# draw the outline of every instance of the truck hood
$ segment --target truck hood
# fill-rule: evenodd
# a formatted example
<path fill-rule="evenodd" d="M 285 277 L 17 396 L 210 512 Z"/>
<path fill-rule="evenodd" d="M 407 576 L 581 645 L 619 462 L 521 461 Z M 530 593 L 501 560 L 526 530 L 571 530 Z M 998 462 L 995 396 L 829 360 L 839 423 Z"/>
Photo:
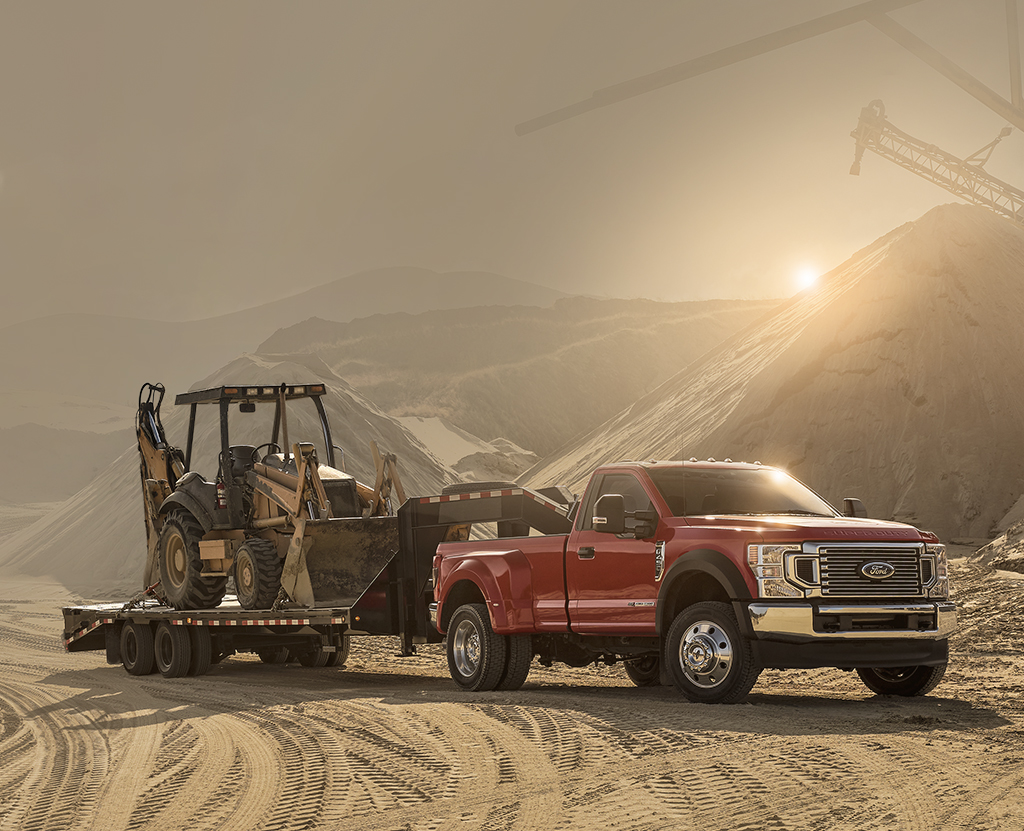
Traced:
<path fill-rule="evenodd" d="M 767 540 L 808 540 L 893 541 L 934 542 L 937 538 L 932 534 L 903 523 L 868 518 L 799 516 L 787 515 L 717 515 L 681 518 L 674 517 L 666 521 L 673 528 L 690 527 L 744 529 L 760 534 Z"/>

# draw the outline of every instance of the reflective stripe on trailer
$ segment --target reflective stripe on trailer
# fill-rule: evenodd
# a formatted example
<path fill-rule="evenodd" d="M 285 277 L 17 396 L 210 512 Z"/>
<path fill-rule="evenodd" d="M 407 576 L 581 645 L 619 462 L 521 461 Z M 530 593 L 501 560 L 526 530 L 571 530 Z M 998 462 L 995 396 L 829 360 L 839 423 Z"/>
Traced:
<path fill-rule="evenodd" d="M 68 646 L 73 642 L 83 637 L 91 632 L 101 625 L 113 623 L 115 618 L 106 618 L 98 620 L 74 633 L 69 637 L 63 640 L 64 647 L 65 651 L 69 651 Z"/>

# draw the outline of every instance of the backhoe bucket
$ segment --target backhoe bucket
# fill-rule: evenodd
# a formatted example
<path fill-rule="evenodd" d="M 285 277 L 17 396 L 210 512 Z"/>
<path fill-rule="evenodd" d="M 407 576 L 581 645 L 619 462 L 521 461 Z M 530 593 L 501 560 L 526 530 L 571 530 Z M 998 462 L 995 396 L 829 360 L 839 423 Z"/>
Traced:
<path fill-rule="evenodd" d="M 396 516 L 382 517 L 316 520 L 296 519 L 296 528 L 283 566 L 282 585 L 290 597 L 302 606 L 322 608 L 352 606 L 399 549 L 399 521 Z"/>

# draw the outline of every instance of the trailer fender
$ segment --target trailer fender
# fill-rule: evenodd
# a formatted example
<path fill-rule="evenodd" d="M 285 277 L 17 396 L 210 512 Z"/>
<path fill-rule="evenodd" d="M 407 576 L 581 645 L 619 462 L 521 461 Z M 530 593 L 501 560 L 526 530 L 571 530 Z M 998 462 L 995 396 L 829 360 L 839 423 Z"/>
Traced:
<path fill-rule="evenodd" d="M 534 627 L 532 582 L 529 562 L 521 550 L 511 549 L 462 558 L 445 580 L 448 588 L 441 600 L 439 626 L 443 629 L 456 609 L 448 606 L 448 600 L 459 583 L 469 581 L 479 590 L 489 611 L 494 631 L 500 634 L 509 634 L 532 631 Z"/>
<path fill-rule="evenodd" d="M 666 632 L 681 608 L 695 602 L 714 600 L 730 603 L 738 599 L 751 599 L 750 591 L 739 569 L 731 559 L 721 552 L 711 549 L 698 549 L 683 554 L 670 566 L 663 579 L 659 595 L 656 614 L 656 630 L 660 636 Z"/>

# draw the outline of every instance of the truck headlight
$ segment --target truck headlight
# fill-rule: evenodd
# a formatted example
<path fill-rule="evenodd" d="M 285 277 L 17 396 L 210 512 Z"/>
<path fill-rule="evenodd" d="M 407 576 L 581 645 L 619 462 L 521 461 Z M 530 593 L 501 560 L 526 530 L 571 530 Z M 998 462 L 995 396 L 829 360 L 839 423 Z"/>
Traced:
<path fill-rule="evenodd" d="M 949 592 L 948 563 L 945 546 L 941 544 L 928 544 L 922 562 L 922 568 L 932 568 L 931 580 L 923 580 L 929 597 L 940 598 L 948 598 Z M 922 578 L 928 576 L 923 574 Z"/>
<path fill-rule="evenodd" d="M 790 545 L 749 545 L 747 551 L 748 564 L 753 572 L 758 584 L 758 596 L 765 598 L 801 598 L 805 595 L 803 590 L 792 585 L 785 580 L 785 564 L 787 555 L 800 554 L 801 548 Z"/>

